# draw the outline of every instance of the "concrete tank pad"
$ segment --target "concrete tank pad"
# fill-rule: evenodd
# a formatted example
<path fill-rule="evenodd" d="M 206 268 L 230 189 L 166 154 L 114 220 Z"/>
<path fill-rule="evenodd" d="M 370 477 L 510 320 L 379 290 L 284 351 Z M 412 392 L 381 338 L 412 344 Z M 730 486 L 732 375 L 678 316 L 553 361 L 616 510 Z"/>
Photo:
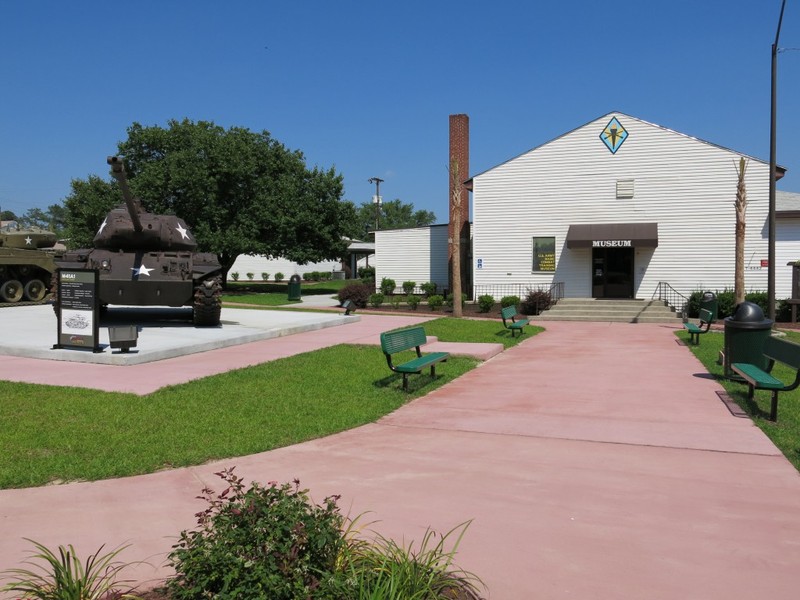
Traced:
<path fill-rule="evenodd" d="M 191 323 L 191 309 L 162 307 L 110 307 L 101 318 L 99 336 L 101 352 L 77 349 L 52 349 L 57 340 L 57 320 L 50 305 L 8 307 L 0 311 L 0 320 L 3 334 L 0 340 L 0 355 L 96 364 L 121 365 L 135 365 L 309 331 L 333 327 L 359 321 L 359 315 L 350 315 L 279 310 L 253 310 L 222 307 L 220 327 L 197 327 Z M 137 345 L 128 352 L 122 352 L 109 346 L 108 326 L 135 324 L 138 328 Z"/>

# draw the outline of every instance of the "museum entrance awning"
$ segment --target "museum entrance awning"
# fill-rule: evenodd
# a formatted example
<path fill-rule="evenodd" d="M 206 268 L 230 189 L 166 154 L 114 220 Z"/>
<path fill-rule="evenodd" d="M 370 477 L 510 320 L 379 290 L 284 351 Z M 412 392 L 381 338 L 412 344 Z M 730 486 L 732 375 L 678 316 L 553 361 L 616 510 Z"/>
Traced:
<path fill-rule="evenodd" d="M 623 247 L 658 247 L 658 230 L 657 223 L 614 223 L 610 224 L 585 224 L 569 225 L 566 241 L 567 248 L 581 248 L 604 247 L 608 248 Z"/>

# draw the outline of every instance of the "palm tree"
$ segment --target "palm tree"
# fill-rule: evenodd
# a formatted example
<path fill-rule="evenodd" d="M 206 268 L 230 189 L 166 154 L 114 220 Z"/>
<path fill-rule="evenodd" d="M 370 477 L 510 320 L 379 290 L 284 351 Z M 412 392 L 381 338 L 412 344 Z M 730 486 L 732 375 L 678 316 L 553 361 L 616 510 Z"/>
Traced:
<path fill-rule="evenodd" d="M 745 177 L 747 162 L 744 157 L 740 157 L 739 165 L 737 171 L 737 184 L 736 199 L 734 204 L 736 212 L 735 247 L 735 283 L 734 287 L 735 305 L 745 301 L 744 260 L 745 252 L 744 248 L 745 244 L 745 216 L 747 204 Z"/>

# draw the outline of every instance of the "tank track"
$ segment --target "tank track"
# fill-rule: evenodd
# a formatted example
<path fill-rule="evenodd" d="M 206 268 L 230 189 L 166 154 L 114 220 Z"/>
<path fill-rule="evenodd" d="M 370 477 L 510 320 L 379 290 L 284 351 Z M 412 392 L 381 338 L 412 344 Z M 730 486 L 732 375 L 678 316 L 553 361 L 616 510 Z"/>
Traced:
<path fill-rule="evenodd" d="M 199 283 L 195 288 L 193 299 L 193 323 L 198 326 L 217 326 L 220 324 L 222 287 L 221 276 L 215 276 Z"/>

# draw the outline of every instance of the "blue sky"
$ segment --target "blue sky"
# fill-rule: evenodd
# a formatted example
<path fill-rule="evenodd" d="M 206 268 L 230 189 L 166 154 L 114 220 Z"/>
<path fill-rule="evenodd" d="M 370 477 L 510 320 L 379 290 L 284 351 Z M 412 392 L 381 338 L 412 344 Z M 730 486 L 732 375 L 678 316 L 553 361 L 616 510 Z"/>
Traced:
<path fill-rule="evenodd" d="M 269 133 L 290 148 L 303 151 L 310 166 L 333 167 L 344 176 L 345 198 L 359 204 L 370 200 L 375 188 L 367 179 L 384 178 L 380 194 L 435 212 L 440 223 L 447 218 L 448 115 L 465 112 L 470 118 L 470 174 L 474 175 L 614 110 L 768 161 L 769 155 L 770 52 L 779 16 L 780 0 L 624 0 L 494 1 L 407 0 L 402 2 L 308 1 L 104 1 L 0 0 L 0 208 L 18 212 L 63 201 L 72 179 L 97 174 L 107 178 L 106 156 L 113 153 L 131 123 L 166 126 L 168 119 L 210 120 L 225 127 L 238 126 Z M 800 192 L 800 49 L 779 54 L 778 123 L 778 163 L 790 170 L 777 188 Z M 800 0 L 788 0 L 780 40 L 782 48 L 800 48 Z"/>

